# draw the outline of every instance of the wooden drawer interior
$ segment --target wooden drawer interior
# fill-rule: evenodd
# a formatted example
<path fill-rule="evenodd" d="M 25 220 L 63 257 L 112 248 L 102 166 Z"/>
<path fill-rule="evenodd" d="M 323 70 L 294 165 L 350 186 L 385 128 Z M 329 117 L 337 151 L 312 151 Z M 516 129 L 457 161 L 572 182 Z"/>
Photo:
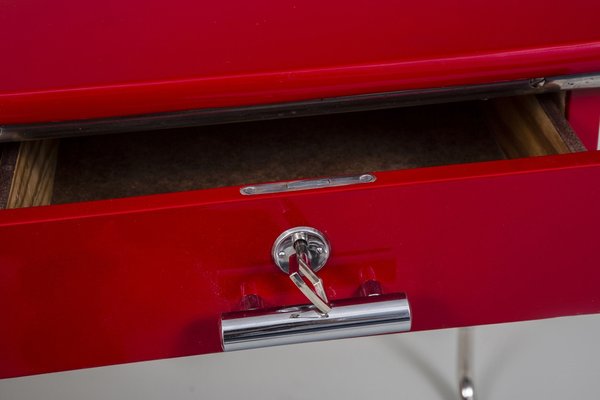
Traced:
<path fill-rule="evenodd" d="M 585 150 L 565 119 L 562 104 L 564 96 L 544 95 L 499 98 L 485 101 L 462 102 L 383 110 L 180 129 L 26 142 L 5 145 L 2 152 L 0 179 L 0 207 L 7 208 L 118 198 L 133 196 L 327 176 L 357 175 L 369 172 L 555 154 Z"/>

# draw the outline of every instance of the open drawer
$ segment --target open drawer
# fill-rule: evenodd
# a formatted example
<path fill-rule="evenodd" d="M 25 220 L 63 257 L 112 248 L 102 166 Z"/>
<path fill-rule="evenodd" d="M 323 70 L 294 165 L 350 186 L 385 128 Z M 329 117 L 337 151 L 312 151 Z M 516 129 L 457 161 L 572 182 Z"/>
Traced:
<path fill-rule="evenodd" d="M 553 98 L 529 96 L 374 112 L 232 125 L 163 133 L 67 139 L 61 143 L 45 142 L 22 145 L 6 201 L 11 207 L 50 202 L 67 204 L 0 211 L 0 308 L 2 312 L 0 338 L 0 376 L 4 377 L 222 351 L 221 314 L 244 309 L 244 298 L 260 299 L 260 307 L 280 307 L 308 303 L 302 294 L 275 265 L 271 257 L 272 244 L 283 231 L 298 226 L 314 227 L 324 233 L 332 246 L 329 261 L 319 272 L 331 301 L 356 297 L 366 282 L 377 281 L 384 293 L 404 292 L 410 298 L 413 331 L 600 312 L 600 274 L 597 270 L 596 232 L 600 222 L 600 154 L 585 151 L 560 111 L 560 103 Z M 309 182 L 261 186 L 260 182 L 293 180 L 311 177 Z M 339 176 L 358 178 L 339 181 L 322 177 Z"/>

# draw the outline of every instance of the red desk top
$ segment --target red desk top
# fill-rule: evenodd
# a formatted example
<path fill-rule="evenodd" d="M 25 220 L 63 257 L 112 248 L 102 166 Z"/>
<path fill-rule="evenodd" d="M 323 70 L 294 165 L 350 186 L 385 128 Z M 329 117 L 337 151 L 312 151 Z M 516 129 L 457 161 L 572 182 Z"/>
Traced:
<path fill-rule="evenodd" d="M 600 2 L 587 0 L 558 1 L 554 0 L 452 1 L 446 0 L 426 1 L 258 0 L 252 1 L 132 0 L 78 1 L 2 0 L 0 7 L 0 124 L 26 123 L 94 118 L 204 108 L 272 103 L 356 94 L 600 71 Z"/>

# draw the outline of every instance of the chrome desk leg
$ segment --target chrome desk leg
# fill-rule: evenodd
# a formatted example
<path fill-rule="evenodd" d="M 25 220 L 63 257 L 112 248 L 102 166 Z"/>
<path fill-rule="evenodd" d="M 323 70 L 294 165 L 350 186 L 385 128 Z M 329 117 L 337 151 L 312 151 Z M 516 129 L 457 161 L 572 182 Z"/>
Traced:
<path fill-rule="evenodd" d="M 474 385 L 472 380 L 473 350 L 473 328 L 462 328 L 458 330 L 458 363 L 459 385 L 459 400 L 475 400 Z"/>

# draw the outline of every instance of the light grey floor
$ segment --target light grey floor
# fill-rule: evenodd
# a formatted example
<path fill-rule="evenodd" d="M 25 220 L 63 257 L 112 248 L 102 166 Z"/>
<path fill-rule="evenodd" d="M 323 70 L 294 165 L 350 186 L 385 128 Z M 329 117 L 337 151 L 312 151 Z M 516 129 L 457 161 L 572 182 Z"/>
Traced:
<path fill-rule="evenodd" d="M 456 329 L 338 341 L 148 362 L 5 380 L 0 381 L 0 399 L 260 399 L 456 399 Z M 581 316 L 567 318 L 479 327 L 475 329 L 475 380 L 479 399 L 596 399 L 600 397 L 600 316 Z"/>

